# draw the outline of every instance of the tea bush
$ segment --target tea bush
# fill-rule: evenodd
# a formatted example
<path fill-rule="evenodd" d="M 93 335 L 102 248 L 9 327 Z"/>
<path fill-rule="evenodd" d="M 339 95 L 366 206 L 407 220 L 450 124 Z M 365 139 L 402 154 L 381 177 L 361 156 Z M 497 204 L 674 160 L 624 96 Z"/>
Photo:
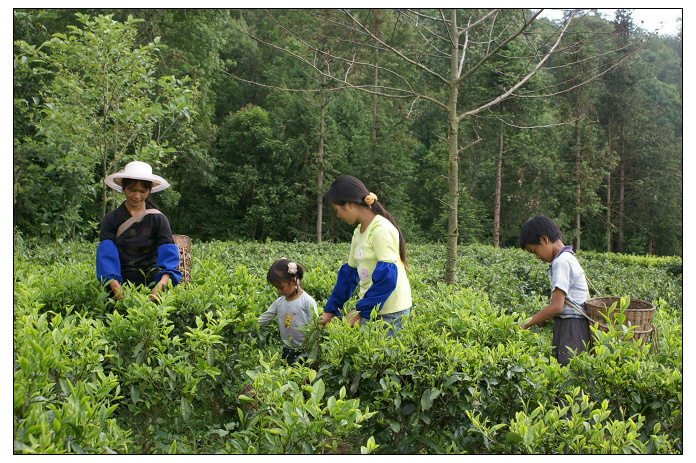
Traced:
<path fill-rule="evenodd" d="M 247 372 L 251 380 L 247 393 L 254 396 L 240 395 L 246 405 L 237 409 L 239 418 L 239 429 L 225 439 L 225 452 L 250 454 L 265 453 L 279 454 L 314 453 L 335 453 L 346 447 L 342 444 L 353 439 L 362 422 L 374 415 L 369 410 L 361 411 L 358 399 L 346 399 L 345 387 L 336 394 L 327 396 L 323 379 L 318 379 L 315 371 L 303 366 L 288 368 L 280 368 L 267 361 L 260 354 L 259 363 L 262 370 Z M 213 431 L 224 437 L 227 432 Z M 377 447 L 371 446 L 370 451 Z"/>
<path fill-rule="evenodd" d="M 488 420 L 480 415 L 467 414 L 472 422 L 472 432 L 482 436 L 487 449 L 492 453 L 521 454 L 624 454 L 672 453 L 673 449 L 668 438 L 661 434 L 659 425 L 655 425 L 647 442 L 640 436 L 646 420 L 638 414 L 635 419 L 617 420 L 610 418 L 611 412 L 607 401 L 603 401 L 600 405 L 589 401 L 589 397 L 578 388 L 566 396 L 566 401 L 572 405 L 540 405 L 533 408 L 525 404 L 522 411 L 517 412 L 509 424 L 490 425 Z"/>
<path fill-rule="evenodd" d="M 638 343 L 631 341 L 632 333 L 626 328 L 611 327 L 606 333 L 599 331 L 595 332 L 596 338 L 594 349 L 591 356 L 586 352 L 572 359 L 571 368 L 575 375 L 568 384 L 580 386 L 584 385 L 596 402 L 609 402 L 612 417 L 623 420 L 629 417 L 642 416 L 649 430 L 656 426 L 673 436 L 682 436 L 683 382 L 680 359 L 666 360 L 663 355 L 655 355 L 650 346 L 642 349 Z M 662 333 L 672 337 L 681 338 L 681 329 L 676 333 Z M 622 303 L 627 306 L 628 301 L 623 299 Z M 677 351 L 681 357 L 681 346 Z"/>
<path fill-rule="evenodd" d="M 158 302 L 151 301 L 145 288 L 125 284 L 123 300 L 114 302 L 96 281 L 94 273 L 95 243 L 66 242 L 42 247 L 15 238 L 14 269 L 14 453 L 483 453 L 681 453 L 683 443 L 682 314 L 682 259 L 578 252 L 592 286 L 591 293 L 644 299 L 654 303 L 659 351 L 650 342 L 641 348 L 625 337 L 631 327 L 618 326 L 597 334 L 595 349 L 578 355 L 563 369 L 550 354 L 551 325 L 521 331 L 518 326 L 547 303 L 550 294 L 545 265 L 523 250 L 473 246 L 461 247 L 456 288 L 444 285 L 444 245 L 409 245 L 410 278 L 414 304 L 404 328 L 390 339 L 377 321 L 356 328 L 337 318 L 324 329 L 307 328 L 308 363 L 288 367 L 280 360 L 281 342 L 274 323 L 259 331 L 257 318 L 278 295 L 266 282 L 266 272 L 274 260 L 285 256 L 305 266 L 304 288 L 322 307 L 331 292 L 339 266 L 345 262 L 349 244 L 208 242 L 192 244 L 192 282 L 167 290 Z M 346 303 L 346 311 L 354 307 L 355 299 Z"/>
<path fill-rule="evenodd" d="M 100 321 L 87 319 L 67 308 L 67 318 L 62 315 L 36 312 L 16 317 L 14 335 L 14 449 L 15 453 L 57 453 L 96 454 L 127 453 L 130 440 L 130 432 L 123 429 L 111 415 L 117 407 L 115 403 L 121 398 L 119 382 L 113 374 L 105 374 L 102 364 L 109 357 L 108 348 L 101 334 L 105 327 Z"/>

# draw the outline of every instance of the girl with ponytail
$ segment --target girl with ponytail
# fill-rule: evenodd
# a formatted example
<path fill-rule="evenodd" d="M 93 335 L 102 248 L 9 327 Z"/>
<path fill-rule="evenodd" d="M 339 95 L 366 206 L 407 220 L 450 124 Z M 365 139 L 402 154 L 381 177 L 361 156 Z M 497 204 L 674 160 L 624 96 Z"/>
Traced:
<path fill-rule="evenodd" d="M 406 272 L 408 267 L 404 237 L 394 217 L 380 204 L 376 195 L 368 190 L 360 180 L 348 175 L 342 175 L 335 180 L 324 195 L 324 203 L 333 208 L 339 218 L 349 224 L 358 223 L 352 238 L 348 261 L 339 269 L 335 286 L 325 305 L 324 312 L 319 323 L 325 325 L 335 316 L 340 316 L 344 304 L 350 299 L 357 288 L 359 288 L 359 297 L 354 310 L 347 314 L 348 320 L 353 326 L 357 323 L 364 324 L 370 319 L 375 309 L 377 318 L 389 324 L 388 332 L 390 336 L 401 327 L 402 318 L 409 314 L 412 302 L 410 286 Z"/>
<path fill-rule="evenodd" d="M 316 301 L 302 289 L 300 284 L 305 272 L 304 267 L 286 258 L 280 258 L 273 263 L 267 274 L 267 280 L 277 291 L 279 296 L 258 319 L 259 327 L 262 328 L 276 318 L 283 343 L 282 358 L 289 364 L 297 363 L 301 357 L 306 360 L 307 356 L 304 350 L 304 344 L 307 334 L 301 329 L 318 317 Z"/>

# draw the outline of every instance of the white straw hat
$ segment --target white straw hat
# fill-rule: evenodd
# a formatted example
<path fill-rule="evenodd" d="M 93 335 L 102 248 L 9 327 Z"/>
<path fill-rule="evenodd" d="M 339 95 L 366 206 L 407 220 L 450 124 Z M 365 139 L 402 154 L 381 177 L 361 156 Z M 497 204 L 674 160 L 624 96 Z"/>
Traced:
<path fill-rule="evenodd" d="M 152 193 L 166 189 L 170 186 L 168 182 L 159 176 L 152 174 L 152 169 L 150 165 L 144 162 L 136 161 L 132 161 L 126 165 L 124 170 L 110 175 L 106 177 L 105 182 L 108 186 L 118 191 L 123 191 L 122 184 L 122 179 L 126 178 L 138 180 L 143 180 L 152 182 Z"/>

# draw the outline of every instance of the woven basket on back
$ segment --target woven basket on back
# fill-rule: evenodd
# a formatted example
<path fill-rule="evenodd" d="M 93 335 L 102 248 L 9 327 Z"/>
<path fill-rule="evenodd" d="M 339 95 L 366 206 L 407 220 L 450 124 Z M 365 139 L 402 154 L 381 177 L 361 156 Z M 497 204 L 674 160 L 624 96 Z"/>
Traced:
<path fill-rule="evenodd" d="M 190 252 L 191 248 L 191 240 L 187 235 L 173 235 L 174 244 L 176 244 L 179 250 L 180 260 L 179 267 L 177 268 L 182 274 L 181 285 L 190 282 L 191 278 L 191 256 Z"/>
<path fill-rule="evenodd" d="M 631 332 L 635 334 L 632 339 L 644 345 L 652 331 L 653 335 L 653 342 L 657 347 L 657 331 L 652 321 L 655 310 L 655 306 L 646 301 L 637 299 L 630 299 L 629 305 L 623 313 L 627 319 L 621 324 L 635 327 Z M 598 325 L 598 329 L 605 332 L 607 331 L 607 321 L 601 314 L 607 314 L 613 303 L 616 303 L 615 311 L 608 315 L 610 323 L 617 324 L 614 314 L 619 313 L 620 297 L 607 296 L 588 299 L 585 303 L 585 309 L 588 317 Z"/>

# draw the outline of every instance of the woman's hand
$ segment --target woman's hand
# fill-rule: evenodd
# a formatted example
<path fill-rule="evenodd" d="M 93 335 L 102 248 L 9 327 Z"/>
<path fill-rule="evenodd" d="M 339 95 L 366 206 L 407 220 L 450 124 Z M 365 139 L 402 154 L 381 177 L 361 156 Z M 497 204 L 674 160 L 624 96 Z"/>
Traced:
<path fill-rule="evenodd" d="M 333 314 L 325 311 L 319 319 L 318 322 L 322 327 L 325 327 L 331 320 L 334 316 Z"/>
<path fill-rule="evenodd" d="M 346 318 L 349 322 L 352 328 L 353 327 L 354 327 L 356 323 L 359 324 L 361 318 L 360 314 L 357 310 L 353 310 L 347 314 Z"/>
<path fill-rule="evenodd" d="M 360 322 L 361 316 L 357 310 L 354 310 L 346 315 L 346 318 L 353 327 L 355 324 Z M 322 326 L 326 326 L 331 320 L 335 315 L 330 313 L 326 312 L 319 318 L 318 323 Z"/>
<path fill-rule="evenodd" d="M 150 295 L 150 300 L 154 302 L 159 302 L 159 292 L 162 290 L 158 290 L 158 285 L 157 285 L 151 290 Z"/>
<path fill-rule="evenodd" d="M 118 301 L 119 300 L 123 299 L 123 295 L 122 290 L 120 283 L 116 280 L 112 280 L 109 284 L 111 290 L 113 295 L 113 299 Z"/>
<path fill-rule="evenodd" d="M 168 284 L 170 279 L 170 275 L 165 273 L 162 276 L 158 282 L 151 291 L 150 299 L 156 302 L 159 301 L 159 293 L 165 290 Z"/>

